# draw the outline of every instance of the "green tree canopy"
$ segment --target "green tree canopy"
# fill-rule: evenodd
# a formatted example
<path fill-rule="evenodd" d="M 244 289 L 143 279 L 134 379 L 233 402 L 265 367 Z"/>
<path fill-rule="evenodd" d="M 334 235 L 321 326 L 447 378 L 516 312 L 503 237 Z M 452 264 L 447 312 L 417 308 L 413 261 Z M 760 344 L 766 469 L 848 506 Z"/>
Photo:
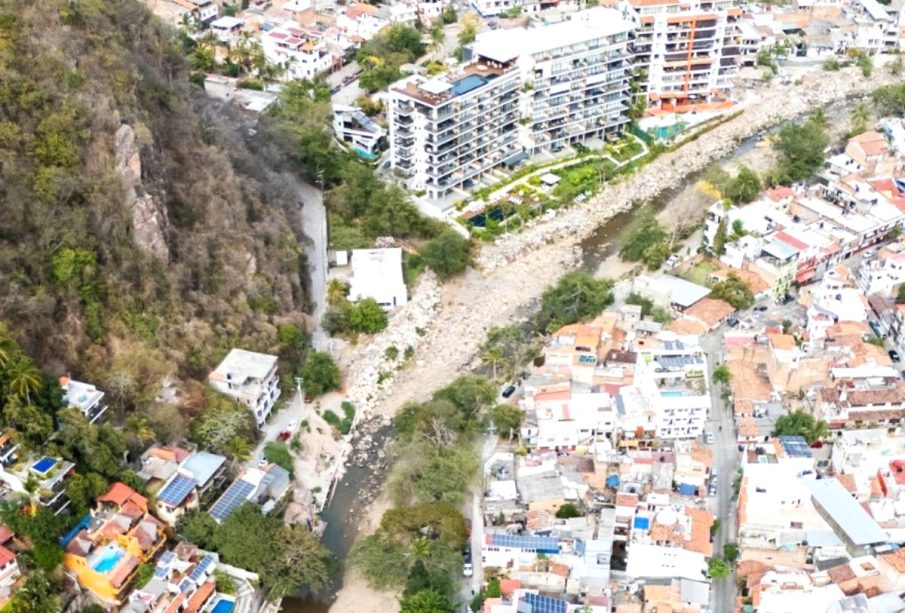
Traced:
<path fill-rule="evenodd" d="M 744 310 L 749 308 L 754 305 L 755 299 L 752 290 L 748 284 L 734 273 L 730 272 L 725 280 L 714 283 L 711 288 L 710 298 L 725 300 L 737 310 Z"/>
<path fill-rule="evenodd" d="M 207 403 L 207 407 L 202 415 L 192 424 L 191 438 L 205 448 L 217 452 L 230 454 L 240 446 L 236 444 L 244 441 L 247 450 L 249 445 L 255 438 L 255 426 L 253 416 L 249 409 L 241 406 L 231 399 L 212 390 L 205 390 L 205 396 Z"/>
<path fill-rule="evenodd" d="M 667 236 L 666 232 L 653 215 L 646 215 L 641 220 L 638 226 L 628 236 L 620 249 L 620 256 L 623 260 L 633 262 L 641 261 L 644 257 L 647 250 L 656 245 L 662 243 L 666 240 Z"/>
<path fill-rule="evenodd" d="M 556 517 L 562 519 L 569 519 L 583 516 L 580 510 L 574 503 L 568 502 L 558 508 L 555 514 Z"/>
<path fill-rule="evenodd" d="M 780 417 L 775 424 L 773 432 L 774 436 L 787 435 L 794 435 L 803 436 L 809 444 L 826 437 L 829 432 L 826 422 L 816 419 L 811 415 L 802 410 L 799 410 Z"/>
<path fill-rule="evenodd" d="M 712 375 L 712 381 L 715 383 L 726 385 L 730 383 L 731 379 L 731 372 L 725 364 L 721 364 L 714 368 Z"/>
<path fill-rule="evenodd" d="M 340 389 L 342 382 L 342 378 L 340 370 L 330 354 L 325 352 L 310 352 L 300 373 L 304 381 L 304 391 L 312 396 L 320 396 L 330 391 Z"/>
<path fill-rule="evenodd" d="M 541 308 L 536 318 L 537 328 L 550 333 L 565 325 L 578 322 L 598 315 L 613 302 L 612 281 L 607 279 L 601 280 L 596 279 L 589 273 L 582 271 L 574 271 L 566 274 L 556 284 L 545 291 L 541 298 Z"/>
<path fill-rule="evenodd" d="M 227 563 L 259 573 L 269 600 L 273 600 L 297 593 L 304 587 L 317 592 L 325 586 L 334 569 L 329 554 L 309 530 L 301 525 L 286 526 L 279 517 L 263 515 L 259 507 L 252 503 L 244 503 L 216 528 L 213 540 L 217 550 Z"/>
<path fill-rule="evenodd" d="M 448 596 L 434 589 L 427 589 L 408 596 L 403 596 L 400 602 L 400 613 L 450 613 L 454 610 L 452 602 Z"/>
<path fill-rule="evenodd" d="M 905 282 L 898 287 L 896 297 L 896 304 L 905 304 Z"/>
<path fill-rule="evenodd" d="M 772 176 L 775 183 L 787 185 L 796 182 L 807 180 L 823 166 L 825 156 L 824 152 L 830 142 L 821 119 L 813 117 L 804 123 L 787 125 L 780 130 L 774 147 L 780 156 Z"/>
<path fill-rule="evenodd" d="M 291 452 L 286 444 L 278 441 L 271 441 L 266 443 L 263 452 L 266 459 L 288 471 L 290 474 L 294 474 L 294 461 Z"/>
<path fill-rule="evenodd" d="M 420 250 L 419 254 L 425 264 L 433 270 L 441 280 L 445 280 L 464 272 L 470 261 L 470 242 L 451 229 L 444 229 L 440 234 L 431 240 Z"/>
<path fill-rule="evenodd" d="M 516 324 L 505 326 L 492 326 L 488 331 L 480 352 L 482 362 L 491 367 L 494 381 L 500 375 L 506 379 L 511 379 L 531 356 L 533 349 L 529 336 L 523 327 Z"/>
<path fill-rule="evenodd" d="M 709 559 L 708 560 L 708 576 L 712 579 L 723 579 L 728 578 L 731 574 L 731 569 L 728 563 L 725 559 L 718 557 L 714 557 Z"/>
<path fill-rule="evenodd" d="M 724 195 L 732 200 L 735 204 L 744 204 L 749 203 L 756 199 L 762 190 L 762 183 L 757 172 L 746 166 L 742 166 L 737 176 L 732 179 L 727 186 Z"/>

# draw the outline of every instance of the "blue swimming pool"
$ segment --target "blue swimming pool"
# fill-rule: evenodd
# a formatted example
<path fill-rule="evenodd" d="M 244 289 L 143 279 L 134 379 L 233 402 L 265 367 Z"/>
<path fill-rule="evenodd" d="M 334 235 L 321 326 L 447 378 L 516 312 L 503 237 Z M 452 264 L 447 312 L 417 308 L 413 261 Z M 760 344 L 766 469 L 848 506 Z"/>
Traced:
<path fill-rule="evenodd" d="M 44 475 L 54 467 L 56 463 L 55 459 L 46 456 L 43 457 L 32 465 L 32 470 L 39 474 Z"/>
<path fill-rule="evenodd" d="M 107 573 L 113 570 L 116 566 L 120 559 L 124 556 L 125 552 L 122 548 L 112 543 L 107 545 L 102 549 L 96 552 L 92 556 L 91 566 L 93 570 L 99 573 Z"/>
<path fill-rule="evenodd" d="M 231 613 L 234 608 L 234 602 L 230 600 L 220 599 L 212 609 L 211 613 Z"/>
<path fill-rule="evenodd" d="M 686 391 L 682 390 L 665 390 L 660 392 L 661 397 L 682 397 L 688 395 Z"/>
<path fill-rule="evenodd" d="M 487 83 L 488 79 L 482 76 L 471 74 L 453 83 L 452 90 L 453 95 L 457 96 L 462 95 L 480 87 Z"/>

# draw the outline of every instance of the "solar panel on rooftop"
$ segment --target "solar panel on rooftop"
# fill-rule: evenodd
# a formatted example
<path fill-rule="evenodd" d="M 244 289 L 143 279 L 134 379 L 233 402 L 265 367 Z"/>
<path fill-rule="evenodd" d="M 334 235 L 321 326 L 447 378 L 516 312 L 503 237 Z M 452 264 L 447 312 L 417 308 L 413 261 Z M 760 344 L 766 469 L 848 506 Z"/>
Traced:
<path fill-rule="evenodd" d="M 183 475 L 176 475 L 172 481 L 161 491 L 158 497 L 158 501 L 173 507 L 179 506 L 191 492 L 195 487 L 195 480 Z"/>
<path fill-rule="evenodd" d="M 526 593 L 523 596 L 523 600 L 531 606 L 531 613 L 567 613 L 567 606 L 566 602 L 556 599 L 538 594 Z"/>
<path fill-rule="evenodd" d="M 248 496 L 256 487 L 248 482 L 241 479 L 234 482 L 215 504 L 210 511 L 210 515 L 221 522 L 228 517 L 236 508 L 246 501 Z"/>
<path fill-rule="evenodd" d="M 197 583 L 205 573 L 214 561 L 211 556 L 205 556 L 195 567 L 189 575 L 189 579 Z"/>

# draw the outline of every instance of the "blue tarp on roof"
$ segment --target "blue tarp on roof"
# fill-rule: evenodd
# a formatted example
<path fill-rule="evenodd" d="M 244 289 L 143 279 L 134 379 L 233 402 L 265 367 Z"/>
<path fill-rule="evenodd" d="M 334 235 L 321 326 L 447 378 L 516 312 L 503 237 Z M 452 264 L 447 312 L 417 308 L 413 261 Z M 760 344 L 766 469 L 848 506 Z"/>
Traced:
<path fill-rule="evenodd" d="M 60 544 L 64 549 L 80 531 L 88 526 L 91 520 L 91 514 L 87 514 L 61 539 Z"/>
<path fill-rule="evenodd" d="M 681 483 L 678 488 L 679 495 L 694 496 L 697 492 L 697 487 L 691 484 Z"/>
<path fill-rule="evenodd" d="M 640 529 L 645 530 L 649 529 L 650 519 L 646 517 L 637 516 L 634 518 L 633 527 L 636 529 Z"/>
<path fill-rule="evenodd" d="M 618 475 L 611 475 L 607 477 L 606 482 L 607 487 L 616 488 L 620 483 L 620 479 Z"/>

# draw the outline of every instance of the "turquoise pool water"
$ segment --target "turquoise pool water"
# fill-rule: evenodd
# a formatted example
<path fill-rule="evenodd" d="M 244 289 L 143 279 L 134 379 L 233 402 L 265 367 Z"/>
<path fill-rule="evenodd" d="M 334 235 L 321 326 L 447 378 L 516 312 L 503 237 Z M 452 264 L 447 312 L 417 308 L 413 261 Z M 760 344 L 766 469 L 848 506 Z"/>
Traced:
<path fill-rule="evenodd" d="M 222 599 L 216 603 L 216 604 L 213 608 L 211 613 L 231 613 L 234 607 L 234 602 L 229 600 Z"/>
<path fill-rule="evenodd" d="M 93 570 L 100 573 L 107 573 L 113 570 L 119 561 L 124 556 L 125 551 L 117 545 L 113 544 L 109 544 L 96 553 L 91 565 Z"/>
<path fill-rule="evenodd" d="M 666 390 L 660 392 L 660 395 L 664 397 L 679 397 L 686 396 L 687 392 L 680 390 Z"/>

